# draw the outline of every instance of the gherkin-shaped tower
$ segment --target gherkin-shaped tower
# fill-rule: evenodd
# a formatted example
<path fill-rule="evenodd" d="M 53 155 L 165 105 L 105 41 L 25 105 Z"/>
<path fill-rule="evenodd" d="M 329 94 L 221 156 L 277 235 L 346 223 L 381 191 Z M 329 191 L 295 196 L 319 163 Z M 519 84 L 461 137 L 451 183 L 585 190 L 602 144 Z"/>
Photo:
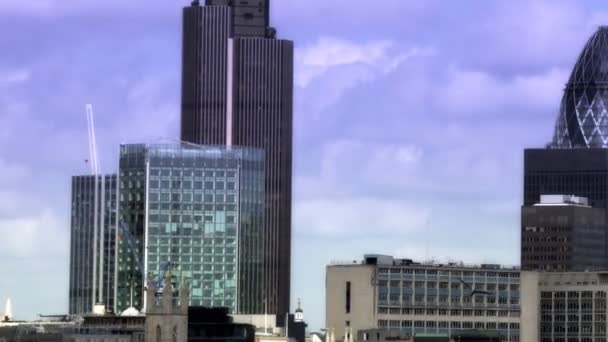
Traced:
<path fill-rule="evenodd" d="M 608 26 L 601 26 L 587 42 L 577 61 L 564 91 L 551 148 L 608 148 Z"/>

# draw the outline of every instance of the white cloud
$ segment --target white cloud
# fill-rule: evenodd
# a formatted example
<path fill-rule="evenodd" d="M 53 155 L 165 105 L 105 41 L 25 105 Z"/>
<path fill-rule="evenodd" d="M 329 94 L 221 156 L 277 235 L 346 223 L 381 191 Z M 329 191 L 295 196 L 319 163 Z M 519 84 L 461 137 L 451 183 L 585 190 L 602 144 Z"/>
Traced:
<path fill-rule="evenodd" d="M 423 54 L 428 54 L 430 50 L 424 50 L 416 47 L 400 51 L 394 42 L 386 40 L 373 41 L 362 43 L 331 37 L 322 37 L 311 45 L 296 49 L 296 60 L 295 85 L 304 88 L 310 85 L 312 81 L 323 76 L 332 68 L 350 65 L 358 65 L 375 74 L 389 73 L 410 57 Z"/>
<path fill-rule="evenodd" d="M 405 143 L 392 143 L 347 139 L 339 139 L 325 144 L 320 155 L 315 160 L 319 167 L 314 175 L 300 176 L 295 179 L 295 191 L 299 198 L 314 199 L 348 195 L 361 196 L 366 194 L 371 195 L 368 191 L 372 189 L 377 193 L 381 193 L 387 190 L 392 191 L 412 183 L 413 179 L 418 179 L 417 175 L 425 152 L 418 146 Z"/>
<path fill-rule="evenodd" d="M 15 218 L 6 218 L 0 217 L 0 248 L 0 255 L 4 258 L 18 258 L 47 257 L 60 255 L 65 257 L 69 252 L 69 237 L 67 233 L 69 225 L 61 221 L 53 211 L 47 209 L 40 212 L 32 209 L 29 215 L 25 214 Z M 27 203 L 22 203 L 22 205 L 27 205 Z"/>
<path fill-rule="evenodd" d="M 0 70 L 0 86 L 10 86 L 23 83 L 29 81 L 31 75 L 29 69 L 16 69 L 12 70 Z"/>
<path fill-rule="evenodd" d="M 349 197 L 336 199 L 321 199 L 296 202 L 294 207 L 295 231 L 302 234 L 322 236 L 351 238 L 361 236 L 401 236 L 417 230 L 424 226 L 430 215 L 430 210 L 398 199 L 376 198 L 361 198 Z"/>
<path fill-rule="evenodd" d="M 30 169 L 26 166 L 22 164 L 8 161 L 0 157 L 0 185 L 4 185 L 11 186 L 25 178 L 30 175 Z"/>
<path fill-rule="evenodd" d="M 444 113 L 453 113 L 461 115 L 494 114 L 498 112 L 505 113 L 505 109 L 524 109 L 528 111 L 541 110 L 545 111 L 551 108 L 556 108 L 559 104 L 563 87 L 567 80 L 568 74 L 567 70 L 552 69 L 539 74 L 525 75 L 518 75 L 505 79 L 501 79 L 489 73 L 476 70 L 465 70 L 452 66 L 447 71 L 447 83 L 434 90 L 442 96 L 437 97 L 437 103 Z"/>
<path fill-rule="evenodd" d="M 99 0 L 91 1 L 69 0 L 38 0 L 32 1 L 10 0 L 2 0 L 0 3 L 0 14 L 10 14 L 29 15 L 45 17 L 51 17 L 75 14 L 100 14 L 133 12 L 146 13 L 166 14 L 167 10 L 174 9 L 176 15 L 178 15 L 180 5 L 185 5 L 189 2 L 185 1 L 181 4 L 169 3 L 163 1 L 145 0 L 133 0 L 129 1 L 117 0 Z"/>

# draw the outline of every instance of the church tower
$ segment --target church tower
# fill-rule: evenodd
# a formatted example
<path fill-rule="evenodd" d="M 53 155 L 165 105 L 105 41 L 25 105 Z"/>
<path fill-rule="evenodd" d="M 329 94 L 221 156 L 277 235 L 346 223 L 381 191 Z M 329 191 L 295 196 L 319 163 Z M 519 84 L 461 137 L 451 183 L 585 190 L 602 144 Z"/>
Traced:
<path fill-rule="evenodd" d="M 146 321 L 145 325 L 146 337 L 146 341 L 153 342 L 187 342 L 188 315 L 188 305 L 189 291 L 185 281 L 183 279 L 179 295 L 179 303 L 176 303 L 173 298 L 173 287 L 171 281 L 171 273 L 167 272 L 161 299 L 157 300 L 154 286 L 149 286 L 146 293 Z"/>

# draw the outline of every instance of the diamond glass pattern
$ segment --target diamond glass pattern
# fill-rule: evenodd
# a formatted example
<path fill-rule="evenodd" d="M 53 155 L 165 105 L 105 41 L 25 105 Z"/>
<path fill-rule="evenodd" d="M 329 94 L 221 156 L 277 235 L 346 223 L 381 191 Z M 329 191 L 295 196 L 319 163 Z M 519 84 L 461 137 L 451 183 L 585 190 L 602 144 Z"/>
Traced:
<path fill-rule="evenodd" d="M 553 140 L 551 147 L 558 148 L 608 148 L 608 115 L 606 107 L 608 103 L 608 26 L 601 26 L 588 41 L 580 55 L 564 91 Z"/>

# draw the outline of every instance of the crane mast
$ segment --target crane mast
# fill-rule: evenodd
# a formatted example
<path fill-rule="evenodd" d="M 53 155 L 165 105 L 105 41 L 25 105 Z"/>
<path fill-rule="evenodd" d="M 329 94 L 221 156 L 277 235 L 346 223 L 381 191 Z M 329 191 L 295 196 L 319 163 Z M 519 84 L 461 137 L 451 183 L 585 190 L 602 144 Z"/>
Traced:
<path fill-rule="evenodd" d="M 104 259 L 105 233 L 103 225 L 105 221 L 105 209 L 104 200 L 105 178 L 102 174 L 100 184 L 99 167 L 94 121 L 93 107 L 92 104 L 86 104 L 85 108 L 87 120 L 89 144 L 89 162 L 91 173 L 94 177 L 93 206 L 93 232 L 94 236 L 93 243 L 93 301 L 92 306 L 103 302 L 103 272 L 102 268 L 104 264 Z M 100 186 L 103 188 L 100 195 Z M 98 258 L 98 248 L 99 250 L 99 261 Z M 100 228 L 100 221 L 102 226 Z"/>

